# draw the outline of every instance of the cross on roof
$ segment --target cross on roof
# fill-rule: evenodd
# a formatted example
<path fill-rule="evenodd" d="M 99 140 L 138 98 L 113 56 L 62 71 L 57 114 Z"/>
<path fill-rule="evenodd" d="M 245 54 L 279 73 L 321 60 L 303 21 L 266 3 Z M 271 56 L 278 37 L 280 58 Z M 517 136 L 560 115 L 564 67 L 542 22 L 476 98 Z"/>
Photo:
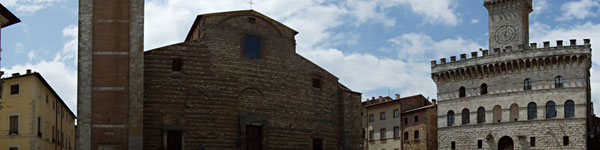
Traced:
<path fill-rule="evenodd" d="M 254 1 L 250 0 L 247 2 L 250 6 L 250 9 L 252 9 L 253 4 L 256 4 L 252 2 Z"/>

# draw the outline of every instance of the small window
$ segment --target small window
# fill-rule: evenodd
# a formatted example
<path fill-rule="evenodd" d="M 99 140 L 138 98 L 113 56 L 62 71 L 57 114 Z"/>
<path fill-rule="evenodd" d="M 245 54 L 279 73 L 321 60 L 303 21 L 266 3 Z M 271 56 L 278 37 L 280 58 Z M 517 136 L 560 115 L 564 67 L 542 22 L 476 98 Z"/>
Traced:
<path fill-rule="evenodd" d="M 400 132 L 399 128 L 400 127 L 394 127 L 394 138 L 399 138 L 399 130 Z"/>
<path fill-rule="evenodd" d="M 10 95 L 18 95 L 20 91 L 20 90 L 19 84 L 15 84 L 10 86 L 11 87 L 10 91 Z"/>
<path fill-rule="evenodd" d="M 375 115 L 371 114 L 369 116 L 369 122 L 374 122 L 374 116 Z"/>
<path fill-rule="evenodd" d="M 452 141 L 451 144 L 451 148 L 452 150 L 456 150 L 456 146 L 455 141 Z"/>
<path fill-rule="evenodd" d="M 380 129 L 380 139 L 382 140 L 386 139 L 386 134 L 385 133 L 386 129 L 385 128 L 381 128 L 383 129 Z"/>
<path fill-rule="evenodd" d="M 381 112 L 380 115 L 380 120 L 385 120 L 385 112 Z"/>
<path fill-rule="evenodd" d="M 313 83 L 312 81 L 312 86 L 315 88 L 321 88 L 321 82 L 320 78 L 314 78 L 312 79 Z"/>
<path fill-rule="evenodd" d="M 10 147 L 9 150 L 19 150 L 19 148 L 17 147 Z"/>
<path fill-rule="evenodd" d="M 454 111 L 450 110 L 447 114 L 447 126 L 453 126 L 454 124 Z"/>
<path fill-rule="evenodd" d="M 459 90 L 459 97 L 461 98 L 466 96 L 466 91 L 465 87 L 460 87 Z"/>
<path fill-rule="evenodd" d="M 483 83 L 480 88 L 480 94 L 482 95 L 486 95 L 488 93 L 488 89 L 486 88 L 488 88 L 486 83 Z"/>
<path fill-rule="evenodd" d="M 404 141 L 408 141 L 409 139 L 409 133 L 408 132 L 404 132 L 404 136 L 403 139 Z"/>
<path fill-rule="evenodd" d="M 407 125 L 408 123 L 408 119 L 406 118 L 404 118 L 404 124 Z"/>
<path fill-rule="evenodd" d="M 419 138 L 419 131 L 417 130 L 415 131 L 414 132 L 414 140 L 418 140 Z"/>
<path fill-rule="evenodd" d="M 571 100 L 567 100 L 565 103 L 564 109 L 565 117 L 566 118 L 570 118 L 574 117 L 575 113 L 574 112 L 574 102 Z"/>
<path fill-rule="evenodd" d="M 534 137 L 530 137 L 530 147 L 535 147 L 535 142 L 536 138 Z"/>
<path fill-rule="evenodd" d="M 10 121 L 9 131 L 9 135 L 18 135 L 19 127 L 18 129 L 19 125 L 19 117 L 17 116 L 10 116 L 10 119 L 9 123 Z"/>
<path fill-rule="evenodd" d="M 369 131 L 369 140 L 374 140 L 374 131 L 370 130 L 372 131 Z"/>
<path fill-rule="evenodd" d="M 478 124 L 483 123 L 485 123 L 485 114 L 486 116 L 485 108 L 483 107 L 479 107 L 477 111 L 477 122 Z"/>
<path fill-rule="evenodd" d="M 557 76 L 555 79 L 555 88 L 562 88 L 563 86 L 563 77 L 561 76 Z"/>
<path fill-rule="evenodd" d="M 393 117 L 396 118 L 400 116 L 399 110 L 397 109 L 396 108 L 393 112 Z"/>
<path fill-rule="evenodd" d="M 528 120 L 532 120 L 537 118 L 537 104 L 534 102 L 530 102 L 528 105 Z"/>
<path fill-rule="evenodd" d="M 568 146 L 569 144 L 569 136 L 563 136 L 563 146 Z"/>
<path fill-rule="evenodd" d="M 249 17 L 248 20 L 249 23 L 254 24 L 256 23 L 256 18 L 252 17 Z"/>
<path fill-rule="evenodd" d="M 245 57 L 251 58 L 255 58 L 257 59 L 261 57 L 260 46 L 260 40 L 258 37 L 252 36 L 245 36 L 244 39 L 244 44 L 243 53 Z"/>
<path fill-rule="evenodd" d="M 39 119 L 37 121 L 38 135 L 37 133 L 38 137 L 42 137 L 41 126 L 41 118 L 40 117 L 36 118 Z"/>
<path fill-rule="evenodd" d="M 313 138 L 313 150 L 323 150 L 323 139 L 315 138 Z"/>
<path fill-rule="evenodd" d="M 179 72 L 181 72 L 183 68 L 183 60 L 178 58 L 174 59 L 172 61 L 172 71 Z"/>
<path fill-rule="evenodd" d="M 531 79 L 528 78 L 524 80 L 524 90 L 531 90 L 532 84 L 531 86 L 532 82 L 531 84 Z"/>
<path fill-rule="evenodd" d="M 461 114 L 462 124 L 465 125 L 470 123 L 470 113 L 469 109 L 466 108 L 462 110 Z"/>
<path fill-rule="evenodd" d="M 477 145 L 477 146 L 478 149 L 482 149 L 483 145 L 482 146 L 483 142 L 482 140 L 478 140 Z"/>
<path fill-rule="evenodd" d="M 414 116 L 414 122 L 417 123 L 418 123 L 418 118 L 419 120 L 418 116 Z"/>
<path fill-rule="evenodd" d="M 555 103 L 552 101 L 548 101 L 546 104 L 546 119 L 555 118 L 556 116 L 556 112 Z"/>

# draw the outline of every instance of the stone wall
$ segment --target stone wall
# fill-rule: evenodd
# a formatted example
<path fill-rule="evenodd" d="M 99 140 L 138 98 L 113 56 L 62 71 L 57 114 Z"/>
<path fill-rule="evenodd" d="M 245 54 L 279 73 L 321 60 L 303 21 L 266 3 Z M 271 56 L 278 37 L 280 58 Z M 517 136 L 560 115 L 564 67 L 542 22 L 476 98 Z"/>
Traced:
<path fill-rule="evenodd" d="M 148 51 L 145 53 L 144 86 L 144 149 L 164 149 L 164 131 L 174 130 L 183 131 L 185 149 L 197 149 L 201 147 L 208 149 L 245 149 L 245 125 L 258 125 L 263 127 L 263 149 L 312 149 L 312 138 L 323 139 L 324 149 L 337 149 L 354 150 L 360 148 L 360 93 L 353 92 L 338 83 L 338 78 L 301 56 L 295 53 L 294 31 L 254 11 L 238 11 L 204 15 L 199 17 L 191 31 L 198 39 L 190 38 L 185 42 Z M 241 54 L 243 35 L 251 35 L 261 37 L 261 59 L 246 58 Z M 183 71 L 172 71 L 172 59 L 183 59 Z M 313 78 L 320 78 L 321 88 L 313 88 Z M 252 18 L 255 22 L 248 21 Z"/>

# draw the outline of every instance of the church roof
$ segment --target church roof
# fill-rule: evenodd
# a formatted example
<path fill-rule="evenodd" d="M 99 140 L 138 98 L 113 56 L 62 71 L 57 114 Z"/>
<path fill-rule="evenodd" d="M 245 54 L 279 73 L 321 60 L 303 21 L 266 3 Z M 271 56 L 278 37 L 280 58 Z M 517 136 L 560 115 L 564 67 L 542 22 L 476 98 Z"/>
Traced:
<path fill-rule="evenodd" d="M 22 21 L 18 18 L 5 7 L 1 4 L 0 5 L 0 15 L 7 19 L 9 21 L 5 24 L 2 24 L 2 28 L 21 22 Z"/>
<path fill-rule="evenodd" d="M 192 36 L 194 30 L 198 27 L 197 24 L 200 23 L 201 19 L 206 18 L 215 17 L 213 16 L 232 15 L 252 15 L 260 17 L 268 21 L 284 28 L 284 29 L 292 31 L 295 35 L 299 33 L 295 30 L 271 18 L 261 13 L 254 10 L 239 10 L 237 11 L 230 11 L 224 12 L 210 13 L 198 15 L 195 20 L 186 37 L 185 41 L 188 41 Z"/>

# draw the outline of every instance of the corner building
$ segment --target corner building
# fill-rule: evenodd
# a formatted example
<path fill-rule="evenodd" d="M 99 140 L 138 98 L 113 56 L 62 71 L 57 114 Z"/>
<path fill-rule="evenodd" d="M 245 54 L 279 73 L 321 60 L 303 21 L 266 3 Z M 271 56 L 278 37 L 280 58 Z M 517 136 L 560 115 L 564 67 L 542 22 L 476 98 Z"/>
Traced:
<path fill-rule="evenodd" d="M 589 39 L 584 39 L 582 44 L 578 45 L 576 39 L 571 39 L 568 43 L 561 40 L 556 41 L 556 45 L 551 47 L 549 42 L 544 42 L 542 47 L 534 43 L 529 44 L 528 30 L 529 26 L 528 15 L 532 10 L 532 0 L 484 0 L 484 6 L 489 10 L 490 50 L 481 50 L 481 55 L 477 52 L 472 52 L 470 57 L 462 53 L 459 60 L 453 55 L 447 63 L 446 58 L 442 58 L 439 63 L 435 60 L 431 62 L 432 68 L 432 78 L 437 84 L 439 104 L 437 116 L 438 122 L 439 148 L 444 150 L 455 149 L 542 149 L 546 150 L 561 149 L 588 149 L 587 134 L 592 111 L 591 106 L 590 78 L 591 58 L 591 47 Z"/>
<path fill-rule="evenodd" d="M 143 149 L 148 150 L 174 149 L 247 150 L 356 150 L 360 149 L 361 135 L 360 113 L 361 109 L 360 93 L 354 92 L 339 83 L 337 77 L 296 53 L 295 36 L 297 32 L 286 26 L 253 10 L 247 10 L 199 15 L 193 24 L 184 42 L 144 52 L 144 140 Z"/>

